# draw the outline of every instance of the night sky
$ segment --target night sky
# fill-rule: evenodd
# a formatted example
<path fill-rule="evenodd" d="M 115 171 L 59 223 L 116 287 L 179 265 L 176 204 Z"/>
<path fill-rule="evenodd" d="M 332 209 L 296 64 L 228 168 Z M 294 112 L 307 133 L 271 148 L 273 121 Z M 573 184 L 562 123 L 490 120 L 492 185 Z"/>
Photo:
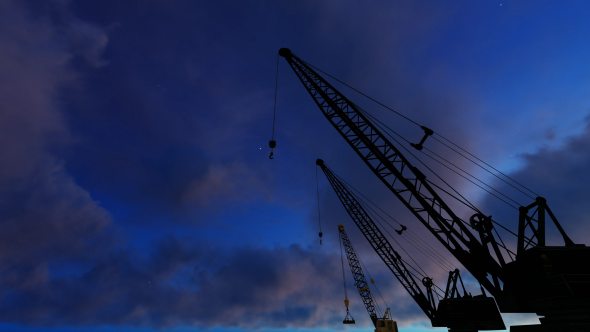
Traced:
<path fill-rule="evenodd" d="M 544 197 L 574 242 L 589 244 L 590 156 L 590 1 L 349 1 L 345 0 L 253 1 L 134 1 L 0 0 L 0 331 L 135 331 L 368 331 L 374 329 L 347 272 L 348 292 L 356 325 L 341 325 L 345 312 L 337 225 L 342 222 L 403 332 L 446 331 L 435 329 L 355 228 L 321 171 L 316 182 L 316 158 L 321 158 L 337 173 L 434 247 L 461 269 L 469 290 L 479 295 L 476 281 L 435 240 L 370 171 L 324 117 L 283 58 L 279 59 L 274 161 L 269 159 L 278 50 L 287 46 L 299 57 L 456 143 Z M 433 167 L 482 210 L 516 232 L 518 211 L 437 165 Z M 332 80 L 349 98 L 411 140 L 418 141 L 424 134 L 419 128 Z M 526 206 L 532 201 L 455 154 L 444 156 Z M 448 273 L 409 245 L 404 247 L 441 288 Z M 504 316 L 507 325 L 539 322 L 534 314 Z M 548 227 L 548 245 L 562 245 L 554 227 Z M 319 245 L 318 187 L 324 245 Z M 506 236 L 503 240 L 514 247 L 517 238 Z M 461 218 L 470 215 L 456 205 Z"/>

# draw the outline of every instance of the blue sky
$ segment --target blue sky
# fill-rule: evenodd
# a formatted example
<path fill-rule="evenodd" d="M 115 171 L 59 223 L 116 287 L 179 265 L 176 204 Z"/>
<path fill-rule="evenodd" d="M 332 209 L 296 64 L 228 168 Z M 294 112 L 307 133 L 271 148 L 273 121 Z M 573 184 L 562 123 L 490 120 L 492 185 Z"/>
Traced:
<path fill-rule="evenodd" d="M 341 326 L 344 313 L 336 224 L 351 223 L 322 173 L 318 174 L 324 244 L 319 246 L 315 159 L 323 158 L 332 169 L 428 241 L 434 240 L 375 178 L 319 111 L 283 58 L 279 62 L 275 160 L 268 160 L 278 49 L 286 47 L 305 60 L 455 142 L 544 196 L 574 242 L 588 243 L 587 210 L 590 156 L 590 53 L 587 1 L 422 1 L 165 1 L 5 1 L 0 4 L 0 223 L 0 331 L 58 331 L 312 331 L 368 329 L 371 324 L 358 299 L 351 297 L 351 309 L 359 324 L 354 328 Z M 430 331 L 427 319 L 357 233 L 349 234 L 384 292 L 402 331 Z M 506 227 L 516 230 L 517 215 L 495 199 L 444 170 L 435 169 Z M 354 92 L 342 87 L 348 97 L 413 141 L 424 133 Z M 526 205 L 531 202 L 455 155 L 448 157 Z M 419 253 L 405 248 L 441 286 L 447 275 Z M 534 315 L 506 315 L 506 323 L 534 323 Z M 464 271 L 468 284 L 476 289 L 475 281 Z M 559 244 L 553 232 L 547 238 Z"/>

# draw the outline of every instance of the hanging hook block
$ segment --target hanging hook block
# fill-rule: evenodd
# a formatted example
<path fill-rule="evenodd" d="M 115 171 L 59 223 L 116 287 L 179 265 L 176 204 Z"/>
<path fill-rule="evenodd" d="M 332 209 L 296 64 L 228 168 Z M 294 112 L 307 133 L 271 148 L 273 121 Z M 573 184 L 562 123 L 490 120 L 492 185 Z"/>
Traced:
<path fill-rule="evenodd" d="M 269 147 L 271 148 L 271 152 L 269 158 L 270 159 L 274 159 L 273 154 L 274 156 L 273 150 L 276 146 L 276 141 L 274 140 L 270 140 L 269 143 Z"/>
<path fill-rule="evenodd" d="M 346 315 L 343 321 L 343 324 L 355 324 L 355 320 L 354 319 L 351 315 L 348 309 L 348 303 L 347 306 Z M 347 302 L 348 302 L 348 300 L 344 301 Z"/>

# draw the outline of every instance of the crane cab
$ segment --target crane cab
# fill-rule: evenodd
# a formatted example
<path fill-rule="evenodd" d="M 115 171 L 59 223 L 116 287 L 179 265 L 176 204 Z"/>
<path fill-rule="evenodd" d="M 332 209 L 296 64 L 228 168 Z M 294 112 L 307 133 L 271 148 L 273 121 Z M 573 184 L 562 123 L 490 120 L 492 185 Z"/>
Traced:
<path fill-rule="evenodd" d="M 374 321 L 375 325 L 375 332 L 398 332 L 397 324 L 396 321 L 392 320 L 390 314 L 390 308 L 387 308 L 383 317 L 384 318 L 378 318 Z"/>
<path fill-rule="evenodd" d="M 398 332 L 397 324 L 395 320 L 389 319 L 377 319 L 376 325 L 375 332 Z"/>

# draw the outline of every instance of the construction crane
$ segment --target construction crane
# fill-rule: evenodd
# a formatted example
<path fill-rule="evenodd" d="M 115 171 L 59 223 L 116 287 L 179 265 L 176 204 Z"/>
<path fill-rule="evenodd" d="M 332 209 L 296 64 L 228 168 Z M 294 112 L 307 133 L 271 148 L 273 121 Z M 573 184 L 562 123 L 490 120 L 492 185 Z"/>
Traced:
<path fill-rule="evenodd" d="M 556 331 L 575 327 L 587 327 L 590 331 L 590 263 L 590 248 L 582 244 L 575 244 L 567 235 L 542 197 L 538 197 L 531 205 L 519 208 L 517 248 L 516 258 L 512 258 L 510 250 L 494 237 L 495 230 L 492 218 L 477 211 L 468 222 L 461 219 L 438 194 L 422 172 L 411 164 L 401 152 L 368 117 L 365 113 L 323 78 L 309 65 L 285 47 L 278 52 L 288 63 L 328 120 L 372 171 L 453 256 L 495 297 L 502 313 L 536 313 L 541 316 L 540 322 Z M 547 246 L 545 242 L 545 225 L 547 214 L 563 238 L 566 246 Z M 424 136 L 420 143 L 411 145 L 420 151 L 426 139 L 435 133 L 430 129 L 422 126 Z M 533 231 L 529 239 L 525 235 L 526 230 Z M 509 255 L 512 261 L 506 262 L 504 253 Z"/>
<path fill-rule="evenodd" d="M 375 332 L 390 332 L 388 331 L 398 332 L 397 323 L 389 317 L 390 312 L 390 308 L 387 308 L 382 318 L 378 317 L 376 310 L 376 303 L 372 294 L 368 283 L 365 278 L 360 260 L 355 251 L 350 240 L 347 235 L 342 224 L 338 225 L 341 243 L 344 247 L 351 272 L 353 276 L 354 282 L 372 322 L 375 327 Z M 370 283 L 374 283 L 373 278 Z"/>
<path fill-rule="evenodd" d="M 421 282 L 426 291 L 422 291 L 411 272 L 406 266 L 399 253 L 395 250 L 364 208 L 320 158 L 316 163 L 323 171 L 349 215 L 375 251 L 430 320 L 433 327 L 449 327 L 451 332 L 456 331 L 468 332 L 482 330 L 505 330 L 506 328 L 493 298 L 484 295 L 476 296 L 471 296 L 465 292 L 461 297 L 457 291 L 455 281 L 453 291 L 447 290 L 446 294 L 437 307 L 433 289 L 434 285 L 431 278 L 424 276 Z"/>

